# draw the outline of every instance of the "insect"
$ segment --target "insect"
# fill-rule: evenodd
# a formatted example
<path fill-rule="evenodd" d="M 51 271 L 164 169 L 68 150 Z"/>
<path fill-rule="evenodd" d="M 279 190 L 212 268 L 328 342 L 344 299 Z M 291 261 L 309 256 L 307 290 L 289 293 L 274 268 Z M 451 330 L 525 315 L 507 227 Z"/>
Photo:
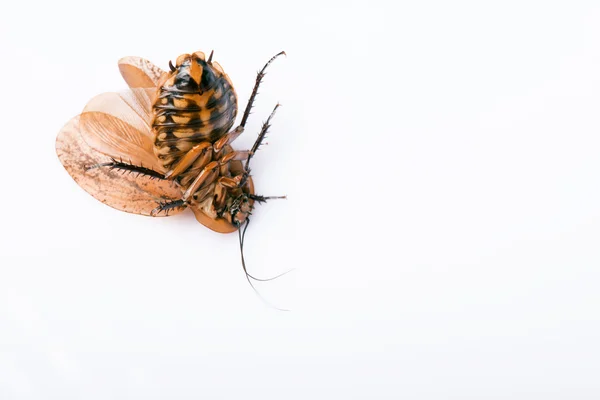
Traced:
<path fill-rule="evenodd" d="M 169 71 L 164 71 L 147 60 L 137 57 L 125 57 L 118 62 L 121 74 L 129 87 L 128 91 L 116 93 L 103 93 L 90 100 L 81 113 L 66 124 L 57 136 L 56 147 L 58 158 L 76 183 L 98 200 L 116 209 L 132 213 L 156 217 L 174 215 L 189 207 L 201 224 L 219 233 L 230 233 L 238 231 L 243 269 L 251 285 L 250 278 L 258 280 L 247 272 L 243 254 L 243 239 L 255 204 L 286 196 L 262 196 L 255 193 L 249 165 L 252 158 L 263 142 L 279 103 L 264 123 L 252 148 L 248 150 L 234 150 L 230 145 L 243 131 L 267 68 L 274 60 L 285 53 L 282 51 L 271 58 L 257 74 L 256 81 L 238 126 L 233 128 L 238 111 L 237 96 L 231 81 L 220 65 L 202 52 L 179 55 L 174 65 L 169 61 Z"/>

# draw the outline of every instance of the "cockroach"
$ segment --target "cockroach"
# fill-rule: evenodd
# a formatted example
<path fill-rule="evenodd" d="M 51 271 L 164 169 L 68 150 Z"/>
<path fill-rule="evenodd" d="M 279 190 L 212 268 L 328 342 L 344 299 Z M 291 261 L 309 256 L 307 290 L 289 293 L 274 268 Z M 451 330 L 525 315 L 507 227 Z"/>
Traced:
<path fill-rule="evenodd" d="M 216 232 L 223 233 L 238 232 L 242 265 L 249 283 L 254 287 L 250 279 L 259 280 L 248 273 L 243 256 L 244 236 L 254 204 L 285 197 L 256 195 L 250 171 L 250 162 L 265 138 L 278 104 L 264 123 L 252 148 L 248 150 L 234 150 L 230 145 L 244 130 L 267 67 L 285 52 L 281 52 L 272 57 L 258 73 L 239 125 L 232 130 L 238 112 L 237 96 L 230 78 L 213 58 L 213 51 L 206 60 L 204 52 L 179 55 L 174 66 L 169 60 L 169 72 L 164 71 L 149 61 L 139 57 L 124 57 L 118 63 L 120 73 L 129 87 L 128 91 L 100 94 L 89 101 L 81 114 L 70 120 L 57 135 L 56 146 L 58 158 L 76 183 L 96 199 L 118 210 L 154 217 L 174 215 L 189 208 L 201 224 Z"/>

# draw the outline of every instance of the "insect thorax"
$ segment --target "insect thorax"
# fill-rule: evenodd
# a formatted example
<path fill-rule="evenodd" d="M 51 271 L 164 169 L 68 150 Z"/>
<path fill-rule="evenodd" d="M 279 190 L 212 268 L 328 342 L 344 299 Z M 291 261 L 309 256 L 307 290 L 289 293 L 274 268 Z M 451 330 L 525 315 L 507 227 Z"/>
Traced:
<path fill-rule="evenodd" d="M 155 137 L 154 146 L 154 151 L 165 169 L 168 170 L 195 145 L 207 141 L 212 143 L 227 133 L 234 123 L 237 112 L 237 100 L 235 92 L 229 79 L 218 64 L 205 61 L 203 53 L 196 53 L 192 55 L 184 54 L 178 58 L 176 67 L 168 75 L 159 87 L 153 110 L 154 114 L 153 129 Z"/>

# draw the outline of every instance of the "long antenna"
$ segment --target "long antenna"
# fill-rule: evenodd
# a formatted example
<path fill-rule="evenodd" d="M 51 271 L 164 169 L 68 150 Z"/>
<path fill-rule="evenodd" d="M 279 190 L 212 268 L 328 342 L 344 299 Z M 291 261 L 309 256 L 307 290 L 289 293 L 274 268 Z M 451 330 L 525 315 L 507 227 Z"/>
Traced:
<path fill-rule="evenodd" d="M 246 231 L 248 227 L 250 220 L 249 218 L 246 218 L 246 222 L 243 229 L 238 229 L 238 233 L 240 246 L 240 251 L 243 270 L 246 276 L 248 282 L 258 297 L 267 305 L 280 311 L 291 311 L 288 309 L 284 309 L 276 307 L 267 301 L 257 290 L 250 279 L 263 282 L 273 280 L 278 278 L 292 271 L 293 270 L 289 270 L 274 277 L 266 279 L 260 279 L 255 277 L 248 273 L 245 262 L 243 250 L 243 246 L 245 238 Z"/>

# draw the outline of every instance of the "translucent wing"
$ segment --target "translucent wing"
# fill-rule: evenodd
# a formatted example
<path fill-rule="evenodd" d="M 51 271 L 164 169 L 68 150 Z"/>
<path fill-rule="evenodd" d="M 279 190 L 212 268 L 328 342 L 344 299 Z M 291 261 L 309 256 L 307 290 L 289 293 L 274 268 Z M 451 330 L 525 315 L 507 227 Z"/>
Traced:
<path fill-rule="evenodd" d="M 159 172 L 164 172 L 153 149 L 153 134 L 151 128 L 151 105 L 155 89 L 131 89 L 130 91 L 119 93 L 106 93 L 98 95 L 89 102 L 80 116 L 80 122 L 79 127 L 82 138 L 91 148 L 116 159 L 122 159 L 131 163 L 153 169 Z"/>
<path fill-rule="evenodd" d="M 149 61 L 142 58 L 129 56 L 119 60 L 119 68 L 122 76 L 129 86 L 131 88 L 154 88 L 158 86 L 160 82 L 167 74 L 167 73 Z"/>
<path fill-rule="evenodd" d="M 57 154 L 62 164 L 77 184 L 98 200 L 116 209 L 137 214 L 149 215 L 159 202 L 180 199 L 181 191 L 173 182 L 132 174 L 124 174 L 120 171 L 105 167 L 89 169 L 87 167 L 107 160 L 106 155 L 91 147 L 83 138 L 81 127 L 81 116 L 77 116 L 65 125 L 58 135 L 56 143 Z M 169 215 L 181 212 L 181 208 L 169 211 Z"/>
<path fill-rule="evenodd" d="M 119 61 L 120 71 L 131 90 L 120 93 L 105 93 L 95 97 L 87 105 L 81 114 L 67 123 L 59 133 L 56 142 L 56 148 L 59 159 L 67 171 L 80 186 L 95 198 L 112 207 L 123 211 L 145 215 L 150 215 L 160 202 L 181 199 L 181 189 L 172 182 L 132 173 L 128 174 L 107 167 L 89 168 L 94 165 L 107 162 L 112 158 L 154 170 L 160 173 L 164 172 L 153 151 L 152 116 L 152 106 L 157 84 L 167 74 L 147 60 L 136 57 L 126 57 Z M 182 211 L 182 209 L 171 209 L 169 215 Z"/>

